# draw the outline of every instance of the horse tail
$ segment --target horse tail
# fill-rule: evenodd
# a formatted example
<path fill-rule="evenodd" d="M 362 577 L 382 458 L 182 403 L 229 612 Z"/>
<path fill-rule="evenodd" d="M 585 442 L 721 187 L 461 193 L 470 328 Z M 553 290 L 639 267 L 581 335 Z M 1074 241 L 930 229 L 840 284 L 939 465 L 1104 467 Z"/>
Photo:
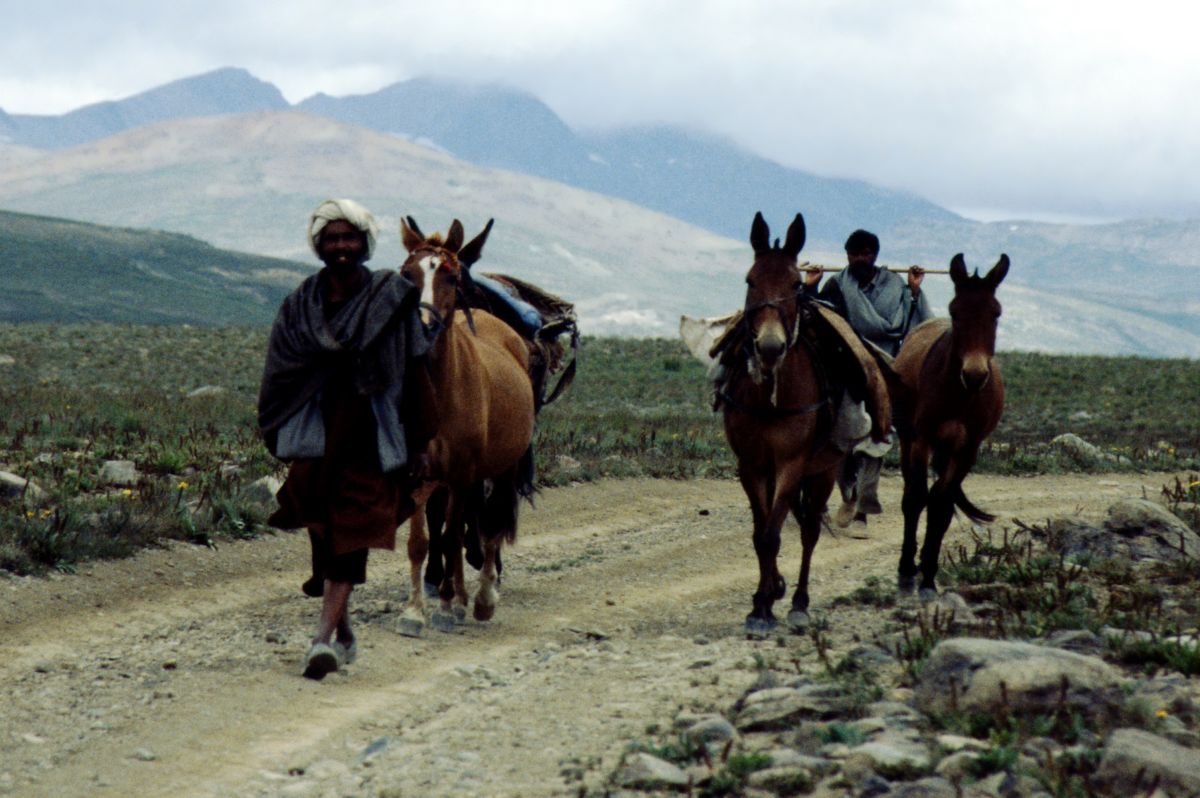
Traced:
<path fill-rule="evenodd" d="M 973 521 L 977 523 L 991 523 L 996 520 L 996 516 L 982 510 L 972 503 L 966 496 L 960 484 L 957 488 L 954 500 L 955 505 L 966 515 Z"/>

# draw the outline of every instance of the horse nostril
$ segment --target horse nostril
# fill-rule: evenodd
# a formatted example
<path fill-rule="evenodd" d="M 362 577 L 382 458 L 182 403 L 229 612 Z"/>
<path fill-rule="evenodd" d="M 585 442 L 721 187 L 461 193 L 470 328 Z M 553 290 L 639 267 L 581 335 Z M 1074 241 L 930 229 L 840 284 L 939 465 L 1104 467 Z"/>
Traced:
<path fill-rule="evenodd" d="M 963 369 L 961 372 L 961 380 L 964 387 L 971 391 L 978 391 L 985 387 L 990 379 L 990 370 L 971 370 Z"/>
<path fill-rule="evenodd" d="M 784 347 L 783 342 L 773 337 L 770 337 L 765 339 L 756 341 L 755 346 L 757 352 L 762 359 L 769 360 L 773 360 L 779 357 L 783 352 Z"/>

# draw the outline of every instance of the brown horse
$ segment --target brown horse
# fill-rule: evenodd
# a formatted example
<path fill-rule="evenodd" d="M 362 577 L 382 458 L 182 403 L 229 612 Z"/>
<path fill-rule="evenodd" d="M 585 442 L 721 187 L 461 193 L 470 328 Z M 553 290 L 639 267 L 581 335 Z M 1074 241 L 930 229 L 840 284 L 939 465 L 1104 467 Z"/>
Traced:
<path fill-rule="evenodd" d="M 430 354 L 430 369 L 438 404 L 439 430 L 427 448 L 428 480 L 416 496 L 418 507 L 411 517 L 408 546 L 412 588 L 400 629 L 409 634 L 419 634 L 424 624 L 422 570 L 429 548 L 424 505 L 437 486 L 447 487 L 446 528 L 441 540 L 444 575 L 438 590 L 442 605 L 432 618 L 435 627 L 449 631 L 466 615 L 467 593 L 463 582 L 462 544 L 468 516 L 480 534 L 484 560 L 473 615 L 480 621 L 491 619 L 497 602 L 497 562 L 502 541 L 514 542 L 517 532 L 518 486 L 524 458 L 529 457 L 534 421 L 534 396 L 529 374 L 529 350 L 524 340 L 506 324 L 483 310 L 460 311 L 459 298 L 470 279 L 469 268 L 480 256 L 493 222 L 465 246 L 462 224 L 455 219 L 444 241 L 438 233 L 425 238 L 411 218 L 401 221 L 402 241 L 409 255 L 400 272 L 422 289 L 422 307 L 430 320 L 442 328 Z"/>
<path fill-rule="evenodd" d="M 1004 408 L 1004 384 L 994 357 L 996 333 L 1001 307 L 994 294 L 1010 267 L 1005 254 L 985 276 L 968 275 L 962 253 L 952 258 L 950 272 L 956 292 L 949 306 L 950 318 L 934 318 L 917 327 L 906 339 L 893 364 L 900 382 L 892 388 L 899 436 L 904 487 L 903 497 L 904 535 L 899 566 L 899 589 L 911 593 L 917 573 L 921 573 L 921 594 L 936 593 L 935 579 L 942 541 L 956 506 L 975 522 L 986 523 L 996 519 L 970 503 L 961 486 L 975 462 L 980 444 L 995 429 Z M 927 506 L 928 512 L 919 570 L 915 562 L 919 517 Z M 928 485 L 930 460 L 936 476 L 931 489 Z"/>
<path fill-rule="evenodd" d="M 816 356 L 801 334 L 803 303 L 798 296 L 803 282 L 796 261 L 805 240 L 804 218 L 798 213 L 787 231 L 785 244 L 771 246 L 768 226 L 759 212 L 753 222 L 750 239 L 756 258 L 746 278 L 747 290 L 743 314 L 735 333 L 746 341 L 744 350 L 736 353 L 738 369 L 721 396 L 726 436 L 737 459 L 739 478 L 749 500 L 753 521 L 753 540 L 759 566 L 759 582 L 745 626 L 750 633 L 763 633 L 777 625 L 771 605 L 786 594 L 786 582 L 777 567 L 782 527 L 790 511 L 800 524 L 803 551 L 798 583 L 787 620 L 794 629 L 807 624 L 808 582 L 812 554 L 819 538 L 822 518 L 843 454 L 829 444 L 830 395 L 823 393 Z"/>

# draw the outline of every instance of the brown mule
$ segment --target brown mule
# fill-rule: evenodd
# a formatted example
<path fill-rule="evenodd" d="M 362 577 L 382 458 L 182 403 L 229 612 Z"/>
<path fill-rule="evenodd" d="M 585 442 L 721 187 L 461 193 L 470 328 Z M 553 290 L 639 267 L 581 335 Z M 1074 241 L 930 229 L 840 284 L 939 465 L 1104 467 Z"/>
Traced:
<path fill-rule="evenodd" d="M 497 561 L 502 541 L 514 542 L 517 532 L 518 484 L 523 458 L 530 457 L 534 420 L 534 396 L 529 374 L 529 351 L 526 342 L 505 323 L 483 310 L 459 311 L 463 283 L 470 280 L 469 268 L 480 256 L 493 222 L 465 246 L 462 225 L 455 219 L 444 241 L 437 233 L 426 238 L 411 219 L 401 221 L 402 240 L 409 254 L 400 273 L 422 288 L 423 311 L 442 328 L 430 354 L 430 368 L 438 405 L 439 431 L 427 448 L 429 479 L 416 495 L 417 507 L 410 520 L 408 548 L 413 586 L 400 628 L 408 634 L 419 634 L 424 623 L 422 568 L 429 549 L 424 505 L 438 485 L 448 488 L 445 533 L 441 536 L 445 569 L 439 589 L 441 609 L 432 616 L 435 627 L 449 631 L 466 615 L 467 594 L 464 583 L 462 555 L 464 529 L 470 513 L 481 538 L 484 559 L 473 614 L 478 621 L 491 619 L 497 602 Z"/>
<path fill-rule="evenodd" d="M 807 623 L 809 573 L 812 555 L 819 538 L 822 518 L 843 454 L 829 444 L 832 413 L 826 411 L 832 398 L 823 392 L 815 356 L 800 334 L 804 303 L 798 298 L 802 282 L 796 261 L 805 239 L 805 224 L 799 213 L 791 223 L 783 246 L 770 244 L 769 229 L 760 212 L 754 219 L 750 237 L 755 260 L 746 278 L 747 292 L 738 334 L 748 342 L 733 362 L 740 364 L 721 397 L 726 435 L 738 463 L 738 476 L 749 500 L 753 521 L 753 540 L 759 567 L 759 582 L 745 626 L 749 633 L 764 633 L 777 625 L 771 605 L 786 594 L 786 583 L 777 566 L 782 526 L 790 511 L 800 524 L 803 552 L 798 582 L 787 619 L 794 629 Z"/>
<path fill-rule="evenodd" d="M 910 593 L 919 572 L 921 594 L 937 593 L 935 581 L 942 542 L 956 506 L 975 522 L 987 523 L 996 519 L 967 500 L 961 485 L 977 459 L 979 446 L 996 427 L 1004 407 L 1004 383 L 994 358 L 996 334 L 1001 307 L 994 292 L 1009 270 L 1009 259 L 1005 254 L 985 276 L 968 276 L 962 253 L 951 260 L 950 271 L 956 293 L 949 306 L 950 318 L 934 318 L 917 327 L 906 339 L 893 364 L 899 382 L 892 385 L 897 430 L 901 441 L 901 464 L 904 481 L 903 501 L 904 535 L 899 566 L 899 588 Z M 928 509 L 919 569 L 916 563 L 917 529 L 922 511 Z M 936 478 L 931 488 L 927 483 L 931 459 Z"/>

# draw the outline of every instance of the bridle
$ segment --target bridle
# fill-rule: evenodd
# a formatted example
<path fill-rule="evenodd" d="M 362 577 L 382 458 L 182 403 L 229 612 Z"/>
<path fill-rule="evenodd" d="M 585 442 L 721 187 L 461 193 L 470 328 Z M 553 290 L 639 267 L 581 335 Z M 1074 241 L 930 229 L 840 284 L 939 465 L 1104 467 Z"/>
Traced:
<path fill-rule="evenodd" d="M 801 323 L 809 311 L 803 307 L 803 301 L 798 295 L 791 300 L 795 302 L 795 322 L 790 327 L 787 323 L 786 310 L 783 306 L 787 299 L 770 299 L 745 307 L 738 323 L 740 335 L 745 342 L 742 346 L 751 348 L 746 360 L 753 365 L 747 369 L 747 375 L 758 385 L 769 376 L 773 380 L 770 408 L 750 407 L 734 399 L 727 390 L 717 390 L 718 399 L 736 410 L 759 418 L 774 419 L 814 413 L 832 401 L 815 343 L 801 334 Z M 807 348 L 824 397 L 818 401 L 792 408 L 776 408 L 778 384 L 775 374 L 798 341 Z M 769 307 L 777 313 L 785 332 L 784 348 L 771 372 L 765 372 L 762 368 L 753 344 L 754 332 L 751 319 L 761 310 Z"/>

